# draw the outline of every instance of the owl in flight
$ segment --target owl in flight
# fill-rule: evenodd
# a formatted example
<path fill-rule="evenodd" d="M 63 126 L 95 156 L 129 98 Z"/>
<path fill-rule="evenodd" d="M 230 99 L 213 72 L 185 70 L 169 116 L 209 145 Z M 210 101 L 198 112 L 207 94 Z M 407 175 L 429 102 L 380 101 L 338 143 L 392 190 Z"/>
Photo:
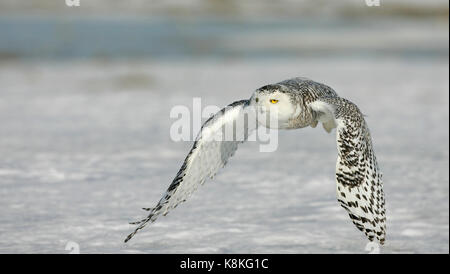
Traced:
<path fill-rule="evenodd" d="M 358 229 L 365 234 L 370 241 L 377 241 L 381 244 L 385 242 L 386 228 L 385 203 L 382 178 L 373 149 L 370 133 L 363 115 L 355 104 L 338 96 L 334 90 L 326 85 L 304 78 L 299 77 L 264 86 L 256 90 L 250 99 L 237 101 L 229 105 L 207 120 L 203 125 L 192 148 L 185 159 L 180 169 L 160 201 L 152 208 L 143 208 L 149 212 L 147 217 L 137 222 L 130 223 L 138 227 L 125 239 L 126 243 L 140 230 L 157 219 L 161 214 L 165 215 L 179 204 L 187 199 L 208 178 L 212 178 L 220 168 L 224 167 L 230 157 L 233 156 L 239 144 L 246 140 L 259 124 L 267 128 L 288 129 L 297 129 L 309 126 L 316 127 L 318 123 L 322 123 L 324 129 L 329 133 L 336 127 L 336 140 L 338 153 L 335 178 L 336 182 L 337 200 L 347 212 L 351 220 Z M 244 117 L 254 114 L 256 123 L 246 122 L 237 127 L 241 130 L 234 130 L 232 138 L 224 138 L 224 129 L 234 125 Z"/>

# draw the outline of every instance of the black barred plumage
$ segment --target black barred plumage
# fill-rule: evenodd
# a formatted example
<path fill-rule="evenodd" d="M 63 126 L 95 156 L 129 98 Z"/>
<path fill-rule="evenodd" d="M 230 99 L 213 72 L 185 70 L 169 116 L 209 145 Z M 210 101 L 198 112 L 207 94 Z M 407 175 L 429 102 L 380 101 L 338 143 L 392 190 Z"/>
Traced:
<path fill-rule="evenodd" d="M 322 114 L 318 114 L 323 120 L 334 119 L 337 125 L 337 139 L 338 156 L 336 168 L 336 176 L 338 200 L 343 208 L 347 210 L 352 221 L 358 228 L 365 233 L 369 240 L 377 239 L 382 245 L 385 240 L 386 227 L 385 206 L 383 187 L 380 173 L 375 155 L 373 151 L 372 142 L 369 130 L 362 114 L 356 105 L 345 99 L 337 97 L 335 98 L 322 98 L 313 104 L 312 108 Z"/>
<path fill-rule="evenodd" d="M 330 132 L 333 128 L 337 128 L 336 139 L 338 154 L 335 177 L 338 203 L 347 211 L 350 218 L 358 230 L 362 231 L 370 241 L 377 240 L 381 245 L 385 242 L 386 228 L 385 205 L 382 178 L 373 149 L 370 133 L 363 115 L 355 104 L 338 96 L 334 90 L 328 86 L 305 78 L 294 78 L 274 84 L 266 85 L 256 90 L 250 99 L 235 102 L 220 111 L 205 122 L 193 146 L 177 174 L 160 201 L 154 208 L 142 208 L 150 212 L 147 217 L 137 222 L 131 223 L 139 226 L 126 238 L 125 243 L 129 240 L 148 223 L 154 222 L 160 214 L 165 215 L 172 209 L 185 200 L 208 178 L 212 178 L 220 168 L 224 166 L 237 149 L 238 144 L 242 143 L 256 127 L 244 124 L 243 138 L 239 140 L 223 141 L 214 140 L 210 137 L 220 133 L 224 126 L 235 123 L 246 114 L 246 110 L 254 108 L 258 115 L 270 115 L 274 112 L 278 113 L 276 127 L 282 129 L 294 129 L 308 126 L 315 127 L 320 121 L 326 131 Z M 264 116 L 257 116 L 265 119 L 258 119 L 258 123 L 266 127 L 273 127 Z"/>
<path fill-rule="evenodd" d="M 161 213 L 164 216 L 172 209 L 176 207 L 179 203 L 184 202 L 189 195 L 200 185 L 203 184 L 207 177 L 211 177 L 222 167 L 226 164 L 228 158 L 232 156 L 236 150 L 238 144 L 243 141 L 224 141 L 204 140 L 209 138 L 202 135 L 203 129 L 223 118 L 227 111 L 235 110 L 239 111 L 248 104 L 248 100 L 240 100 L 229 105 L 210 118 L 205 122 L 199 135 L 194 143 L 192 148 L 186 157 L 180 169 L 171 183 L 162 199 L 160 200 L 155 208 L 149 208 L 150 213 L 147 217 L 139 221 L 130 223 L 139 226 L 124 240 L 127 242 L 140 230 L 150 223 L 154 222 Z M 199 149 L 210 149 L 215 150 L 219 148 L 219 154 L 224 153 L 224 157 L 217 157 L 210 161 L 205 160 L 206 157 L 193 157 L 193 153 L 198 153 Z M 190 176 L 196 173 L 195 167 L 201 170 L 201 166 L 213 165 L 211 170 L 195 176 Z M 194 185 L 187 185 L 186 182 L 190 182 Z M 248 132 L 245 132 L 245 139 L 248 135 Z M 193 171 L 188 174 L 191 169 Z M 188 180 L 185 179 L 188 175 Z"/>

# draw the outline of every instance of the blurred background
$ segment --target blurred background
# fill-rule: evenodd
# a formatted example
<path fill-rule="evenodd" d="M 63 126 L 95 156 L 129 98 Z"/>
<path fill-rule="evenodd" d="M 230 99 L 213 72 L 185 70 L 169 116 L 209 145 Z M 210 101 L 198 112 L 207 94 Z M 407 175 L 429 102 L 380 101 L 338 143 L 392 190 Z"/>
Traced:
<path fill-rule="evenodd" d="M 365 240 L 336 201 L 334 175 L 336 157 L 335 138 L 321 129 L 305 129 L 280 133 L 278 151 L 271 153 L 258 153 L 258 144 L 249 142 L 241 147 L 226 169 L 196 192 L 190 200 L 140 233 L 128 245 L 121 242 L 133 228 L 128 222 L 144 216 L 139 208 L 154 206 L 175 175 L 192 143 L 171 141 L 169 133 L 171 124 L 170 109 L 176 105 L 192 106 L 192 97 L 200 97 L 203 105 L 224 106 L 234 101 L 248 98 L 257 87 L 298 76 L 304 76 L 331 86 L 342 96 L 356 103 L 366 115 L 384 177 L 388 217 L 388 238 L 382 253 L 449 253 L 449 95 L 449 41 L 448 0 L 380 0 L 380 6 L 369 7 L 364 0 L 285 0 L 281 1 L 259 0 L 132 0 L 128 1 L 80 0 L 80 7 L 68 7 L 64 0 L 0 0 L 0 187 L 0 253 L 66 253 L 66 243 L 75 242 L 83 253 L 161 253 L 188 252 L 225 253 L 365 253 Z"/>

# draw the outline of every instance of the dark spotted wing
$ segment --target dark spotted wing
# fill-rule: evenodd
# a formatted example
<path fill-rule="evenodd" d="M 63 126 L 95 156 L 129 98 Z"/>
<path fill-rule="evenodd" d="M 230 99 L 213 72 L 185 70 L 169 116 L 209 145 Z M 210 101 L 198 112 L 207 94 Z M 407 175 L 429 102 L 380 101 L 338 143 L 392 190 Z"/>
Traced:
<path fill-rule="evenodd" d="M 325 124 L 334 124 L 337 128 L 337 141 L 338 157 L 336 165 L 337 198 L 342 207 L 347 211 L 352 221 L 358 229 L 365 233 L 370 241 L 377 240 L 381 244 L 385 242 L 386 228 L 385 203 L 383 190 L 382 175 L 379 169 L 373 148 L 369 129 L 362 114 L 356 105 L 345 99 L 337 97 L 338 98 L 323 98 L 309 105 L 316 113 L 317 119 Z"/>
<path fill-rule="evenodd" d="M 146 226 L 146 224 L 154 222 L 161 214 L 165 215 L 172 209 L 187 199 L 198 187 L 204 183 L 207 178 L 212 178 L 220 168 L 225 166 L 229 158 L 233 156 L 238 147 L 238 144 L 246 140 L 251 131 L 256 128 L 256 119 L 252 120 L 251 114 L 251 108 L 247 108 L 249 100 L 243 100 L 231 104 L 216 114 L 205 122 L 193 146 L 174 179 L 161 199 L 154 208 L 143 208 L 150 212 L 147 217 L 137 222 L 131 223 L 139 226 L 125 239 L 125 242 L 129 241 L 137 232 Z"/>

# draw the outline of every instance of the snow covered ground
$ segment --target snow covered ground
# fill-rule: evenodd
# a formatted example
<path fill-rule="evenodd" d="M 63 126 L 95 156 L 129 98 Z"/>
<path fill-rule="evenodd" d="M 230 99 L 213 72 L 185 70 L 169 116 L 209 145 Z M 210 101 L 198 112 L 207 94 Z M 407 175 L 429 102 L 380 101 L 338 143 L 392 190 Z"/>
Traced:
<path fill-rule="evenodd" d="M 448 55 L 445 59 L 433 58 L 316 58 L 232 61 L 126 61 L 3 61 L 0 66 L 0 253 L 67 253 L 66 245 L 71 242 L 78 243 L 81 253 L 178 253 L 182 252 L 231 253 L 365 253 L 366 239 L 354 226 L 336 200 L 334 176 L 336 153 L 334 133 L 328 134 L 320 128 L 280 132 L 278 151 L 271 153 L 260 153 L 256 142 L 243 144 L 224 170 L 198 190 L 190 200 L 139 233 L 126 245 L 122 240 L 135 228 L 127 223 L 145 216 L 140 207 L 153 207 L 175 175 L 192 143 L 170 141 L 169 130 L 173 120 L 168 115 L 174 105 L 185 105 L 192 109 L 192 97 L 201 97 L 203 106 L 211 105 L 224 106 L 233 101 L 249 97 L 255 88 L 295 76 L 305 76 L 330 85 L 342 96 L 355 102 L 366 115 L 371 130 L 378 159 L 383 172 L 387 205 L 388 229 L 387 242 L 380 252 L 391 253 L 449 253 L 449 87 Z"/>
<path fill-rule="evenodd" d="M 443 0 L 423 1 L 381 1 L 381 7 L 367 7 L 364 0 L 328 1 L 209 1 L 205 0 L 161 1 L 83 1 L 80 8 L 69 8 L 61 1 L 22 2 L 7 0 L 0 4 L 0 253 L 68 253 L 72 247 L 83 253 L 367 253 L 365 236 L 356 229 L 336 199 L 334 174 L 336 157 L 335 132 L 327 134 L 321 127 L 279 132 L 279 149 L 271 153 L 261 153 L 257 142 L 246 142 L 213 181 L 206 182 L 189 200 L 141 231 L 127 245 L 122 242 L 135 227 L 127 223 L 146 216 L 140 208 L 155 206 L 179 169 L 193 142 L 175 142 L 170 139 L 171 108 L 182 104 L 192 110 L 193 98 L 201 97 L 203 107 L 211 105 L 223 107 L 234 101 L 248 98 L 256 88 L 293 77 L 304 76 L 331 86 L 342 96 L 356 103 L 367 116 L 378 160 L 383 173 L 387 207 L 387 240 L 382 253 L 449 253 L 449 123 L 448 2 Z"/>

